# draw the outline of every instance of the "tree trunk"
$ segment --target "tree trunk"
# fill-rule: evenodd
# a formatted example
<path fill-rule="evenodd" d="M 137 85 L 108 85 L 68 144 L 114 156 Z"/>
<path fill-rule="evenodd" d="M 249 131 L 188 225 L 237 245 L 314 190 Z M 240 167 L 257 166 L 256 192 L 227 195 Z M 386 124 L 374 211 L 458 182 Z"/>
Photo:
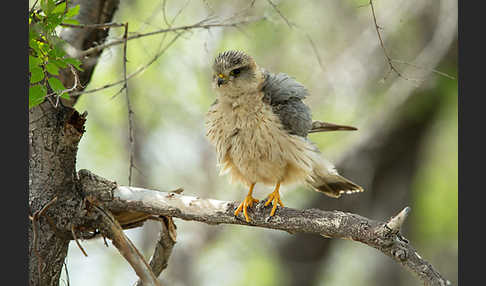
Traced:
<path fill-rule="evenodd" d="M 78 144 L 84 131 L 85 116 L 80 114 L 71 107 L 76 101 L 63 101 L 64 105 L 55 106 L 47 101 L 29 110 L 29 206 L 31 227 L 29 229 L 29 285 L 58 285 L 61 272 L 73 231 L 80 230 L 87 218 L 82 208 L 83 202 L 80 194 L 75 166 Z M 80 9 L 77 20 L 82 24 L 110 23 L 119 3 L 119 0 L 85 0 L 69 2 L 71 6 L 80 4 Z M 79 29 L 73 28 L 64 30 L 61 36 L 73 47 L 82 50 L 104 42 L 109 30 L 91 29 Z M 86 86 L 90 79 L 100 53 L 82 59 L 84 71 L 79 73 L 82 86 Z M 68 88 L 74 84 L 74 77 L 69 68 L 61 72 L 60 79 Z M 82 233 L 76 236 L 83 237 Z"/>

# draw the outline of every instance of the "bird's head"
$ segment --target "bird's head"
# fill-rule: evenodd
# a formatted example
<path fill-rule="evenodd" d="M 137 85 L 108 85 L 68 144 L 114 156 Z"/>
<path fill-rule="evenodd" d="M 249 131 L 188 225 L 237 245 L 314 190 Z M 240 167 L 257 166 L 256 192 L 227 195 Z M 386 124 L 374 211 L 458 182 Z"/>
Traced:
<path fill-rule="evenodd" d="M 220 53 L 215 59 L 213 65 L 213 79 L 212 77 L 213 87 L 220 93 L 232 97 L 236 96 L 257 90 L 263 81 L 263 73 L 257 65 L 252 57 L 241 51 L 230 50 Z"/>

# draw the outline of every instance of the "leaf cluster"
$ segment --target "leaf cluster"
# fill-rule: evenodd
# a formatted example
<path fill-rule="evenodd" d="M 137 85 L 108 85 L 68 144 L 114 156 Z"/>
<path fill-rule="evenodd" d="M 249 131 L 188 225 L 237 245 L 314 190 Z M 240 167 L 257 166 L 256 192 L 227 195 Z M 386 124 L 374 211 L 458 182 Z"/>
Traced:
<path fill-rule="evenodd" d="M 40 8 L 30 11 L 29 17 L 29 109 L 43 102 L 47 95 L 48 90 L 59 96 L 65 98 L 69 98 L 64 85 L 56 76 L 59 76 L 59 71 L 71 65 L 77 69 L 82 70 L 79 60 L 67 56 L 63 48 L 64 42 L 58 35 L 58 28 L 62 24 L 79 24 L 73 17 L 77 15 L 79 11 L 79 5 L 67 8 L 66 1 L 60 3 L 53 0 L 40 0 Z"/>

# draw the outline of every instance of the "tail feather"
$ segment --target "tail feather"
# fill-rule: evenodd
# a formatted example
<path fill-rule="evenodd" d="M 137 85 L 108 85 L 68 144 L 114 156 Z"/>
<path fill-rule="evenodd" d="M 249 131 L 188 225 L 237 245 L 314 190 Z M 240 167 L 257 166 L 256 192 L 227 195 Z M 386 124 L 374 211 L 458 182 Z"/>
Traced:
<path fill-rule="evenodd" d="M 351 194 L 364 191 L 362 187 L 343 177 L 337 174 L 329 174 L 325 176 L 319 176 L 317 177 L 313 176 L 313 181 L 307 181 L 316 191 L 321 192 L 331 197 L 338 198 L 343 194 Z"/>

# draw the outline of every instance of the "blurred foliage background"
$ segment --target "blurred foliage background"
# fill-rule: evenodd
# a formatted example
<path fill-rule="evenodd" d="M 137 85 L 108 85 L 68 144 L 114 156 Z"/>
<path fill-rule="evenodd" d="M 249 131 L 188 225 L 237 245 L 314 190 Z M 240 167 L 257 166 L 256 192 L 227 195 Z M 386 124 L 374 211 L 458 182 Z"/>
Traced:
<path fill-rule="evenodd" d="M 168 191 L 183 186 L 184 194 L 223 200 L 241 200 L 247 192 L 243 186 L 230 185 L 227 177 L 218 175 L 214 149 L 205 138 L 204 115 L 216 95 L 211 89 L 211 62 L 218 52 L 230 49 L 244 50 L 253 56 L 259 64 L 270 71 L 288 73 L 306 86 L 311 95 L 305 102 L 312 108 L 314 119 L 356 126 L 359 131 L 312 134 L 310 138 L 337 167 L 343 175 L 364 186 L 366 193 L 332 199 L 298 185 L 284 188 L 283 200 L 288 207 L 334 209 L 352 212 L 377 220 L 385 220 L 407 205 L 413 210 L 402 232 L 436 269 L 457 286 L 458 231 L 457 212 L 458 207 L 457 36 L 457 0 L 423 1 L 418 0 L 374 1 L 378 24 L 388 53 L 403 76 L 390 71 L 376 33 L 368 0 L 324 1 L 180 1 L 146 0 L 142 1 L 121 1 L 114 22 L 128 22 L 130 33 L 144 33 L 173 26 L 190 25 L 209 17 L 214 21 L 229 21 L 264 16 L 265 20 L 239 26 L 186 31 L 146 70 L 129 81 L 128 88 L 135 114 L 135 165 L 133 185 Z M 386 256 L 360 243 L 247 227 L 227 225 L 213 226 L 176 219 L 178 237 L 168 267 L 160 276 L 165 285 L 181 286 L 196 285 L 420 285 L 419 281 Z M 82 95 L 75 107 L 79 112 L 88 111 L 86 130 L 79 147 L 77 169 L 84 168 L 124 185 L 128 184 L 129 155 L 127 109 L 124 93 L 116 95 L 122 85 Z M 85 257 L 73 242 L 70 247 L 61 284 L 80 285 L 133 285 L 137 276 L 113 247 L 105 247 L 102 239 L 81 242 L 90 257 Z M 127 54 L 128 74 L 146 64 L 178 34 L 172 32 L 129 41 Z M 109 47 L 103 53 L 86 91 L 122 79 L 122 45 Z M 157 223 L 147 222 L 143 227 L 126 231 L 128 235 L 149 259 L 160 228 Z M 256 185 L 256 198 L 262 198 L 272 190 Z M 123 29 L 112 28 L 108 39 L 122 38 Z"/>

